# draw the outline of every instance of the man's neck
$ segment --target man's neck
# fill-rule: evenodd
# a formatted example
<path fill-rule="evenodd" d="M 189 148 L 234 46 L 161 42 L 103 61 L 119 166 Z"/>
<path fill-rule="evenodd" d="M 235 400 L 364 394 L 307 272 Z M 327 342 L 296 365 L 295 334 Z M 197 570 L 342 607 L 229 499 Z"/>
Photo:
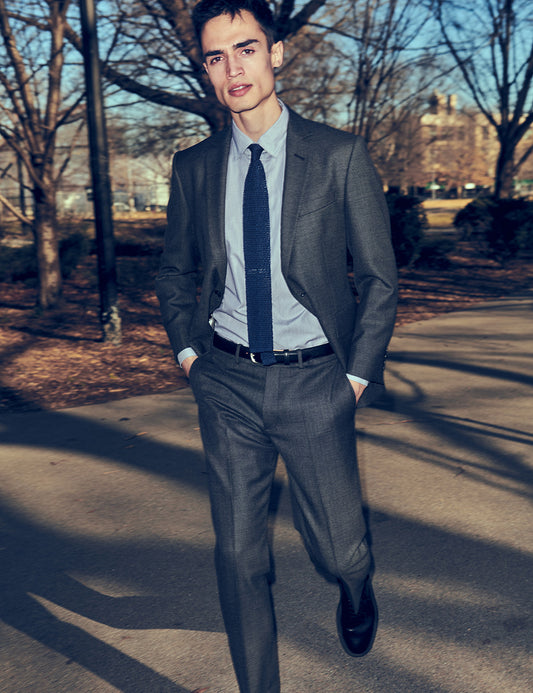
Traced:
<path fill-rule="evenodd" d="M 261 110 L 257 109 L 240 113 L 232 113 L 233 120 L 236 126 L 253 141 L 257 142 L 263 134 L 269 130 L 280 117 L 282 110 L 277 98 L 267 107 Z"/>

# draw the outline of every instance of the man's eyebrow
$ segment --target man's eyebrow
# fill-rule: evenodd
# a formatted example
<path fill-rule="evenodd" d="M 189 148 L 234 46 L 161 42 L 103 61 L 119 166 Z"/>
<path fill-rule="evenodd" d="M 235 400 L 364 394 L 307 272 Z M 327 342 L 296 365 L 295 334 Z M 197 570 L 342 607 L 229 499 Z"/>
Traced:
<path fill-rule="evenodd" d="M 259 43 L 259 39 L 247 39 L 247 40 L 235 44 L 232 46 L 233 50 L 243 48 L 255 43 Z M 220 55 L 224 52 L 220 49 L 217 49 L 206 52 L 204 55 L 204 58 Z"/>
<path fill-rule="evenodd" d="M 259 43 L 259 39 L 249 39 L 242 42 L 238 43 L 233 46 L 233 48 L 243 48 L 251 44 L 255 43 Z"/>

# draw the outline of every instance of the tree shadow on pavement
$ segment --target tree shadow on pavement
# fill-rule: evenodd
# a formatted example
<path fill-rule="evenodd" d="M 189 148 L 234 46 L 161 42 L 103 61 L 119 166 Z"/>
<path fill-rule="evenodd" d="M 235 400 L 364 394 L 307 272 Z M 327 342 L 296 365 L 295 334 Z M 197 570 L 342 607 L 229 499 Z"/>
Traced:
<path fill-rule="evenodd" d="M 94 534 L 77 527 L 74 512 L 71 526 L 58 526 L 52 506 L 49 518 L 34 512 L 30 502 L 18 504 L 4 488 L 0 507 L 1 619 L 14 628 L 55 651 L 122 691 L 170 691 L 184 693 L 187 689 L 80 628 L 57 618 L 41 603 L 43 599 L 99 623 L 118 629 L 175 629 L 223 633 L 218 607 L 210 542 L 194 542 L 181 535 L 180 518 L 169 497 L 153 497 L 153 488 L 138 481 L 136 472 L 183 491 L 192 509 L 200 496 L 208 513 L 205 467 L 201 451 L 176 442 L 182 437 L 168 432 L 175 413 L 163 395 L 163 406 L 168 405 L 168 430 L 160 412 L 128 423 L 119 404 L 111 417 L 88 416 L 86 411 L 99 412 L 98 407 L 72 411 L 17 414 L 0 416 L 0 442 L 8 455 L 20 446 L 43 455 L 43 474 L 50 454 L 59 460 L 81 457 L 77 473 L 97 490 L 100 482 L 108 503 L 110 497 L 104 477 L 90 478 L 92 460 L 102 460 L 124 472 L 124 485 L 133 480 L 139 510 L 130 507 L 128 498 L 116 498 L 116 513 L 105 521 L 113 523 L 121 512 L 144 515 L 149 524 L 156 502 L 168 512 L 172 531 L 151 539 L 136 537 L 134 532 Z M 441 645 L 466 651 L 483 651 L 494 657 L 521 656 L 531 595 L 523 583 L 533 571 L 533 559 L 514 548 L 449 531 L 440 527 L 370 510 L 383 632 L 363 666 L 348 663 L 337 642 L 334 620 L 336 593 L 316 576 L 299 542 L 273 531 L 278 580 L 275 591 L 280 631 L 311 660 L 297 690 L 322 693 L 337 675 L 342 687 L 347 679 L 361 692 L 386 693 L 398 691 L 447 693 L 458 689 L 448 682 L 440 683 L 431 671 Z M 532 444 L 528 431 L 427 410 L 423 389 L 414 384 L 410 398 L 396 398 L 393 410 L 414 419 L 428 431 L 451 443 L 435 449 L 398 438 L 393 431 L 361 431 L 361 437 L 393 455 L 401 451 L 429 464 L 454 470 L 469 463 L 448 450 L 459 447 L 485 457 L 500 481 L 487 481 L 485 470 L 470 463 L 469 474 L 482 484 L 497 483 L 514 494 L 531 491 L 531 471 L 518 455 L 501 456 L 497 441 Z M 79 575 L 129 584 L 136 596 L 115 597 L 84 584 Z M 413 667 L 392 654 L 403 642 L 429 663 Z M 276 500 L 277 522 L 290 523 L 290 510 L 285 491 Z M 33 493 L 37 501 L 49 492 L 53 480 L 36 476 Z M 3 464 L 12 481 L 23 470 L 9 469 L 9 460 Z"/>
<path fill-rule="evenodd" d="M 178 629 L 224 633 L 219 613 L 211 547 L 195 546 L 176 538 L 139 539 L 131 535 L 114 537 L 108 534 L 96 537 L 76 526 L 77 508 L 72 504 L 72 525 L 60 526 L 51 506 L 49 515 L 40 522 L 29 503 L 16 503 L 4 487 L 0 495 L 0 619 L 10 626 L 65 657 L 68 663 L 75 662 L 118 689 L 129 693 L 149 691 L 184 693 L 188 690 L 139 661 L 77 626 L 54 615 L 42 602 L 46 600 L 76 614 L 116 629 Z M 90 458 L 111 460 L 127 469 L 132 467 L 206 494 L 203 458 L 198 452 L 144 438 L 136 439 L 122 427 L 81 418 L 67 412 L 43 412 L 0 416 L 0 441 L 5 447 L 3 468 L 9 473 L 10 483 L 20 473 L 20 484 L 28 483 L 22 469 L 10 469 L 9 453 L 20 445 L 71 463 L 81 454 L 80 478 L 92 486 Z M 147 596 L 112 596 L 84 584 L 79 575 L 106 581 L 109 576 L 112 584 L 134 586 L 134 593 Z M 33 478 L 36 507 L 42 508 L 42 499 L 50 490 L 49 467 L 57 462 L 42 461 L 42 476 Z M 140 511 L 153 498 L 143 497 L 142 488 L 138 498 Z M 172 520 L 179 519 L 176 509 L 168 508 Z M 117 498 L 116 516 L 121 512 L 121 499 Z M 99 518 L 96 510 L 93 524 L 98 528 Z M 131 506 L 123 512 L 137 514 Z M 88 468 L 84 470 L 82 464 L 88 458 Z"/>

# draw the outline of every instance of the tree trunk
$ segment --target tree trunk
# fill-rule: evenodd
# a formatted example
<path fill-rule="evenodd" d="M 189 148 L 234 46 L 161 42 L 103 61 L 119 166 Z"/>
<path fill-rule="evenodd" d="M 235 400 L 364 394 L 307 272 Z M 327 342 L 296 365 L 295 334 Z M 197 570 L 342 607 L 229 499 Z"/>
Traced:
<path fill-rule="evenodd" d="M 55 191 L 52 184 L 48 187 L 35 187 L 33 191 L 34 204 L 33 234 L 35 239 L 39 281 L 38 306 L 44 310 L 51 308 L 57 305 L 61 296 L 62 286 L 62 280 L 59 255 L 59 247 L 57 235 Z"/>
<path fill-rule="evenodd" d="M 17 159 L 17 173 L 19 188 L 19 205 L 22 216 L 27 216 L 26 204 L 25 193 L 24 180 L 23 163 L 21 157 L 17 154 L 16 161 Z"/>
<path fill-rule="evenodd" d="M 104 341 L 119 346 L 121 342 L 121 323 L 118 306 L 115 247 L 113 233 L 112 204 L 112 195 L 109 168 L 108 148 L 101 82 L 95 6 L 94 0 L 80 0 L 83 43 L 83 49 L 88 117 L 89 142 L 91 151 L 90 158 L 93 189 L 98 265 L 100 301 L 100 319 L 103 330 Z"/>
<path fill-rule="evenodd" d="M 222 107 L 217 103 L 213 103 L 208 105 L 203 116 L 209 127 L 212 134 L 213 133 L 221 131 L 230 125 L 231 121 L 231 117 L 229 111 Z"/>
<path fill-rule="evenodd" d="M 495 180 L 495 188 L 494 195 L 496 199 L 512 197 L 513 188 L 514 166 L 514 150 L 511 151 L 507 143 L 500 143 L 500 149 L 496 165 Z"/>

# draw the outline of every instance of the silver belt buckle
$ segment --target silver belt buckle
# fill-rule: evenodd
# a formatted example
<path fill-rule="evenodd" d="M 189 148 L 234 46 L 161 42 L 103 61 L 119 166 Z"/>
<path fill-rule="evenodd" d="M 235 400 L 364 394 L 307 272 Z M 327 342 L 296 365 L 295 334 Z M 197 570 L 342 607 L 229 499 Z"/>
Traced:
<path fill-rule="evenodd" d="M 261 361 L 256 360 L 256 355 L 254 352 L 250 352 L 250 359 L 252 362 L 253 363 L 257 365 L 262 365 Z"/>

